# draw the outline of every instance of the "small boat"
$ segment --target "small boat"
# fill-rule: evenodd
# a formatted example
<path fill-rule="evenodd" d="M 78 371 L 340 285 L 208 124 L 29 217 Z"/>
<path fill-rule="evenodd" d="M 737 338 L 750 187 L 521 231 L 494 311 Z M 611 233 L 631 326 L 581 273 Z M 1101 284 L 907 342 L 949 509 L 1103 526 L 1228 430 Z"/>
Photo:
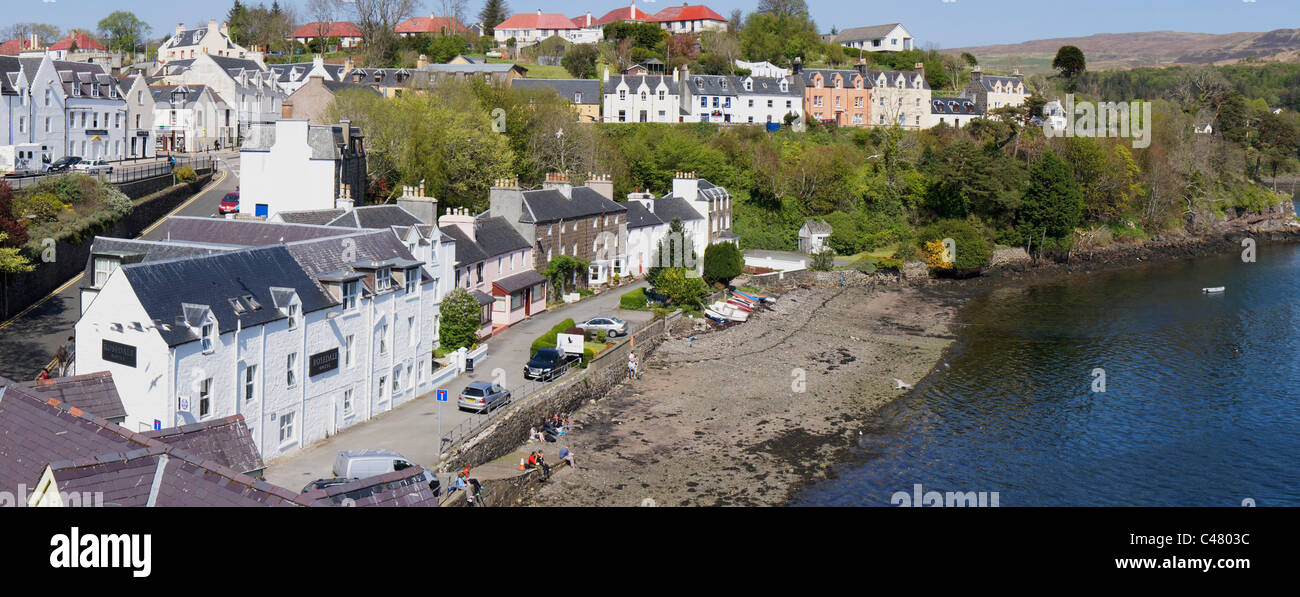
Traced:
<path fill-rule="evenodd" d="M 721 301 L 711 304 L 708 308 L 716 314 L 726 318 L 727 320 L 741 322 L 747 321 L 749 314 L 746 312 L 735 308 Z"/>
<path fill-rule="evenodd" d="M 775 302 L 775 298 L 770 296 L 762 295 L 755 293 L 748 293 L 736 290 L 733 293 L 757 302 L 766 302 L 770 303 Z"/>
<path fill-rule="evenodd" d="M 710 308 L 706 307 L 704 311 L 705 316 L 710 319 L 717 322 L 722 323 L 729 321 L 725 316 L 714 311 Z"/>
<path fill-rule="evenodd" d="M 1206 287 L 1202 289 L 1203 293 L 1221 293 L 1225 292 L 1225 287 L 1220 286 L 1218 287 Z"/>
<path fill-rule="evenodd" d="M 734 293 L 731 296 L 731 300 L 739 301 L 752 306 L 757 306 L 760 302 L 746 296 Z"/>
<path fill-rule="evenodd" d="M 727 304 L 748 313 L 752 313 L 754 307 L 751 305 L 740 301 L 734 300 L 728 300 Z"/>

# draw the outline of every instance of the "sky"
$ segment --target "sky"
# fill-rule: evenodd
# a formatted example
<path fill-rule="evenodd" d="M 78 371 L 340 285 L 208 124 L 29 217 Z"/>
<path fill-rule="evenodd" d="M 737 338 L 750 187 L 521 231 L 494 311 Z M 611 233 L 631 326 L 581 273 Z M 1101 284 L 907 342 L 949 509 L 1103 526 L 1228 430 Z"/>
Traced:
<path fill-rule="evenodd" d="M 1091 0 L 1085 3 L 1045 0 L 808 0 L 809 10 L 823 33 L 832 29 L 900 22 L 915 36 L 918 47 L 936 46 L 941 48 L 1021 42 L 1035 39 L 1160 30 L 1212 33 L 1300 28 L 1300 11 L 1295 0 Z M 234 0 L 0 0 L 6 9 L 0 19 L 0 29 L 15 22 L 45 22 L 67 29 L 74 28 L 96 29 L 97 21 L 113 10 L 129 10 L 152 26 L 151 37 L 160 37 L 173 30 L 177 23 L 194 24 L 223 19 Z M 589 12 L 598 17 L 617 7 L 626 6 L 632 0 L 506 0 L 513 12 L 562 12 L 571 17 Z M 705 0 L 705 4 L 726 18 L 736 7 L 748 13 L 757 6 L 757 0 Z M 651 14 L 676 3 L 672 0 L 639 0 L 637 4 Z M 297 5 L 301 21 L 307 21 L 306 0 L 286 0 L 280 4 Z M 441 0 L 424 0 L 420 16 L 436 11 Z M 479 12 L 484 0 L 467 0 L 471 18 Z M 245 0 L 253 5 L 262 0 Z"/>

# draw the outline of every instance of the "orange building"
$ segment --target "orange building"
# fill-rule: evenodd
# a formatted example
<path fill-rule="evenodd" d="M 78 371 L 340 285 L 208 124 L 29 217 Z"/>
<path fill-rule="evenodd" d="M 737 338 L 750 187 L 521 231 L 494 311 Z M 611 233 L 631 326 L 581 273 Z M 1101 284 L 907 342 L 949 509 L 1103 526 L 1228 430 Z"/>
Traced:
<path fill-rule="evenodd" d="M 802 69 L 801 61 L 796 61 L 793 70 L 796 84 L 803 86 L 803 94 L 805 119 L 810 122 L 832 123 L 841 126 L 865 127 L 871 124 L 872 85 L 858 69 Z"/>

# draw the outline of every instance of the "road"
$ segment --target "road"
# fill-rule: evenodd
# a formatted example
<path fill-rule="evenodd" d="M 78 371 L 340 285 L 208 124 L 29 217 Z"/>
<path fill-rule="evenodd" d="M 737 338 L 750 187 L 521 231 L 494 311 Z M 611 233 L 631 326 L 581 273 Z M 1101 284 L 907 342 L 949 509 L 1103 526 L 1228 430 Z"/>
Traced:
<path fill-rule="evenodd" d="M 264 475 L 267 481 L 296 491 L 315 479 L 330 477 L 334 459 L 338 451 L 353 449 L 387 449 L 395 451 L 429 469 L 437 468 L 439 413 L 444 436 L 453 427 L 479 415 L 458 410 L 454 401 L 459 392 L 472 381 L 497 381 L 512 390 L 516 401 L 526 397 L 522 389 L 540 389 L 544 384 L 522 380 L 522 367 L 530 356 L 530 345 L 536 338 L 568 317 L 580 322 L 599 315 L 613 315 L 627 321 L 632 332 L 651 319 L 652 313 L 618 309 L 619 297 L 632 289 L 647 285 L 642 281 L 588 299 L 578 303 L 548 310 L 502 332 L 488 341 L 488 356 L 475 366 L 474 372 L 459 376 L 444 387 L 451 395 L 448 403 L 439 403 L 431 392 L 366 422 L 352 426 L 331 437 L 269 463 Z M 505 377 L 494 379 L 494 370 Z"/>
<path fill-rule="evenodd" d="M 44 299 L 8 321 L 0 324 L 0 376 L 21 380 L 34 379 L 53 358 L 58 348 L 73 332 L 75 324 L 80 315 L 80 289 L 82 276 L 78 275 Z M 228 192 L 233 191 L 238 183 L 236 176 L 219 172 L 217 176 L 218 183 L 210 186 L 171 215 L 193 215 L 202 216 L 215 215 L 221 199 Z M 221 169 L 238 168 L 237 154 L 233 159 L 223 159 Z M 157 239 L 157 229 L 142 238 Z"/>

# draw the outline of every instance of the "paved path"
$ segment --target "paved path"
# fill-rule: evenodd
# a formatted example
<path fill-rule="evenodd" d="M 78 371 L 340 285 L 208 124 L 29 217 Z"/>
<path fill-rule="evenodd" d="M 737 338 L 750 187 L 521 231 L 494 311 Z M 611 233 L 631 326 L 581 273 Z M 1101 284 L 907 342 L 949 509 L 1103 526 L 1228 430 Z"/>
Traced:
<path fill-rule="evenodd" d="M 387 449 L 395 451 L 427 468 L 436 468 L 438 457 L 437 445 L 439 408 L 443 435 L 456 425 L 480 415 L 458 411 L 454 399 L 470 381 L 493 381 L 493 370 L 504 376 L 503 385 L 512 390 L 516 402 L 526 396 L 520 388 L 540 389 L 544 384 L 523 381 L 522 366 L 531 355 L 530 346 L 535 339 L 568 317 L 579 322 L 600 315 L 613 315 L 627 321 L 634 331 L 652 318 L 652 313 L 617 309 L 619 297 L 634 288 L 647 286 L 643 280 L 571 305 L 552 309 L 503 331 L 488 341 L 488 355 L 476 365 L 474 372 L 459 376 L 443 387 L 449 391 L 450 402 L 438 403 L 431 392 L 368 421 L 342 430 L 339 434 L 316 443 L 290 455 L 270 462 L 264 476 L 271 483 L 295 490 L 316 479 L 330 477 L 335 456 L 342 449 Z"/>
<path fill-rule="evenodd" d="M 73 333 L 73 329 L 80 316 L 80 284 L 82 276 L 78 275 L 44 299 L 23 312 L 0 325 L 0 376 L 21 380 L 34 379 L 53 358 L 59 346 Z M 238 182 L 236 177 L 218 173 L 215 183 L 180 208 L 175 215 L 215 215 L 221 199 L 227 192 L 233 191 Z M 142 238 L 157 239 L 156 230 L 153 235 L 147 234 Z M 222 159 L 222 169 L 227 168 L 227 160 Z M 236 166 L 238 162 L 236 157 L 233 162 Z"/>

